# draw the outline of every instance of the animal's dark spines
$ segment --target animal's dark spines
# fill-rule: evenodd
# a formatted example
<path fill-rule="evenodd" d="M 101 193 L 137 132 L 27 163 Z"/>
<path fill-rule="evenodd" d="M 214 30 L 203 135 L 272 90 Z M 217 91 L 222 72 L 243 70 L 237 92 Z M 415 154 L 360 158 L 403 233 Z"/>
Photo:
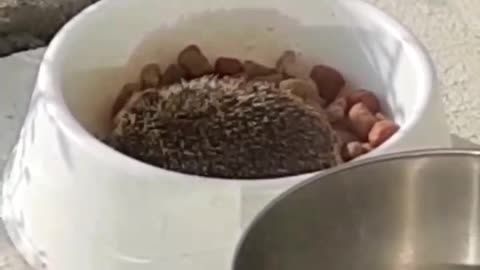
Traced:
<path fill-rule="evenodd" d="M 214 177 L 254 179 L 286 176 L 316 171 L 337 165 L 336 154 L 332 146 L 335 142 L 332 129 L 322 114 L 312 107 L 305 104 L 289 93 L 280 91 L 274 84 L 265 82 L 247 82 L 241 78 L 218 78 L 214 76 L 205 76 L 194 80 L 160 89 L 145 96 L 123 114 L 122 119 L 136 119 L 123 121 L 117 129 L 118 136 L 114 136 L 122 147 L 118 148 L 126 154 L 143 161 L 167 169 L 192 174 Z"/>

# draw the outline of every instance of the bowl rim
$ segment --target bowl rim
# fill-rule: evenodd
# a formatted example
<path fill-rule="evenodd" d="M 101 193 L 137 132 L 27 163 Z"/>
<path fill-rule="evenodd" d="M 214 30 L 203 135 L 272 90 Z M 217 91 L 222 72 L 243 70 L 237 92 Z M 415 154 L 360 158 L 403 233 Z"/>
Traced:
<path fill-rule="evenodd" d="M 460 148 L 436 148 L 432 149 L 426 149 L 405 151 L 372 157 L 356 162 L 350 163 L 346 163 L 331 169 L 324 174 L 318 174 L 307 179 L 293 186 L 277 196 L 258 212 L 242 232 L 240 237 L 234 249 L 232 263 L 231 261 L 230 270 L 240 270 L 235 267 L 239 261 L 239 256 L 246 241 L 249 234 L 265 215 L 281 201 L 290 196 L 299 190 L 306 187 L 315 182 L 320 181 L 325 178 L 346 171 L 379 163 L 391 161 L 425 157 L 463 157 L 480 158 L 480 149 Z"/>
<path fill-rule="evenodd" d="M 157 167 L 132 158 L 119 152 L 105 144 L 85 129 L 75 118 L 68 107 L 63 97 L 62 88 L 60 83 L 61 79 L 54 71 L 56 67 L 52 64 L 50 59 L 54 59 L 63 45 L 63 40 L 67 39 L 72 28 L 88 19 L 89 13 L 96 12 L 101 9 L 106 10 L 116 0 L 104 0 L 91 5 L 85 9 L 64 25 L 51 42 L 44 55 L 37 78 L 37 84 L 41 81 L 45 81 L 50 86 L 47 90 L 38 88 L 34 91 L 44 92 L 52 101 L 46 109 L 55 117 L 59 128 L 74 142 L 83 149 L 89 149 L 88 151 L 97 155 L 101 154 L 104 163 L 113 168 L 121 166 L 136 172 L 141 172 L 145 175 L 164 177 L 177 176 L 178 180 L 227 181 L 250 183 L 258 184 L 263 183 L 287 184 L 309 178 L 314 175 L 325 173 L 331 169 L 285 177 L 249 179 L 237 179 L 201 176 L 172 171 Z M 419 100 L 414 109 L 417 113 L 406 121 L 397 133 L 383 144 L 369 153 L 356 160 L 347 163 L 354 163 L 375 156 L 385 154 L 391 146 L 396 144 L 409 134 L 409 130 L 414 128 L 425 113 L 429 102 L 433 99 L 437 81 L 433 61 L 426 48 L 409 29 L 392 17 L 371 4 L 360 0 L 337 0 L 345 4 L 357 6 L 374 17 L 377 24 L 381 24 L 388 29 L 389 33 L 408 44 L 407 49 L 415 64 L 422 73 L 421 88 L 425 91 L 420 92 Z"/>

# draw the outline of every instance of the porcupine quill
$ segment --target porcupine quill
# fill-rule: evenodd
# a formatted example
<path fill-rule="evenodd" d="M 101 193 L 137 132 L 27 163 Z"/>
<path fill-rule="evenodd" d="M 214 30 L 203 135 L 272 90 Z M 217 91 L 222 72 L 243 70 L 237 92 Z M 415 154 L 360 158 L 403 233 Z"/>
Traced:
<path fill-rule="evenodd" d="M 273 83 L 261 81 L 247 81 L 243 78 L 219 77 L 212 75 L 208 75 L 189 81 L 185 81 L 157 89 L 150 89 L 134 95 L 116 117 L 116 125 L 108 139 L 108 143 L 121 152 L 136 159 L 165 169 L 189 174 L 212 177 L 242 179 L 251 179 L 281 177 L 313 172 L 335 166 L 340 162 L 338 145 L 333 131 L 323 113 L 308 105 L 288 91 L 281 90 Z"/>

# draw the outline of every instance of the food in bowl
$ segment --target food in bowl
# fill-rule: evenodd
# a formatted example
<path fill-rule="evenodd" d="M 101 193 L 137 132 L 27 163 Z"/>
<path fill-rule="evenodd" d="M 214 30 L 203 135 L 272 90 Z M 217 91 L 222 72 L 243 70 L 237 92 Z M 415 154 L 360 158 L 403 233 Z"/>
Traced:
<path fill-rule="evenodd" d="M 294 51 L 284 51 L 273 68 L 250 60 L 242 61 L 236 58 L 218 57 L 213 66 L 197 45 L 191 45 L 180 51 L 176 63 L 170 64 L 163 73 L 157 64 L 147 64 L 140 73 L 140 81 L 126 84 L 115 101 L 112 110 L 113 129 L 106 142 L 119 151 L 138 160 L 166 169 L 184 173 L 212 177 L 243 179 L 252 179 L 282 177 L 323 170 L 366 154 L 383 143 L 400 128 L 383 114 L 379 101 L 373 93 L 367 90 L 352 90 L 348 88 L 344 76 L 334 68 L 324 65 L 317 65 L 309 70 Z"/>

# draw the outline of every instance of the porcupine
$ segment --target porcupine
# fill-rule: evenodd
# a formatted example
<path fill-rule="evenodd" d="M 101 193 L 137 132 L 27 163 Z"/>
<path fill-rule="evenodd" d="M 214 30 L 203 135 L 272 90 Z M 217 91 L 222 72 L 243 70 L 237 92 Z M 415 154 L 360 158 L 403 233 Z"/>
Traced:
<path fill-rule="evenodd" d="M 334 133 L 323 112 L 307 104 L 289 91 L 280 90 L 274 83 L 262 81 L 247 81 L 243 78 L 221 77 L 207 75 L 199 78 L 155 89 L 151 89 L 135 94 L 115 118 L 115 127 L 107 141 L 120 152 L 139 160 L 165 169 L 189 174 L 212 177 L 242 179 L 252 179 L 280 177 L 312 172 L 332 167 L 341 162 L 339 146 Z"/>

